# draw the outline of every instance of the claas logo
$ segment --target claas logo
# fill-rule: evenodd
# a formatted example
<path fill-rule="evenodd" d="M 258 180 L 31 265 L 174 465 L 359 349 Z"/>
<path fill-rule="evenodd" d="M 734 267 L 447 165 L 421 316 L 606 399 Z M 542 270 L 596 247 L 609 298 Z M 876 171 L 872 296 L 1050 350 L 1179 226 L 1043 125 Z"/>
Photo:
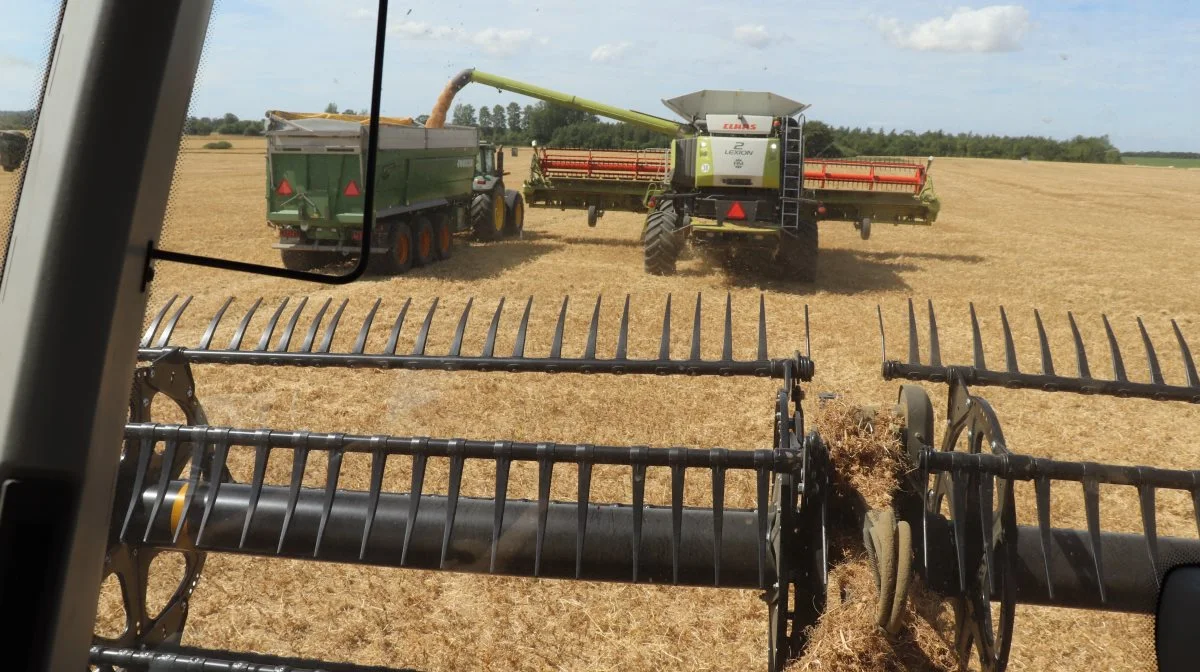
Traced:
<path fill-rule="evenodd" d="M 726 123 L 721 127 L 725 130 L 756 130 L 758 124 Z"/>

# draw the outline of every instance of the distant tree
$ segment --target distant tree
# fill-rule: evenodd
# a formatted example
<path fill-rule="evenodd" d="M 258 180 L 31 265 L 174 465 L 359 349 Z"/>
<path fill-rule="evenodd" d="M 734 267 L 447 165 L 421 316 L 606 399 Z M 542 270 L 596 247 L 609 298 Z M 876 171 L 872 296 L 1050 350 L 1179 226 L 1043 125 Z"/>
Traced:
<path fill-rule="evenodd" d="M 359 114 L 352 109 L 347 108 L 349 109 L 346 109 L 342 110 L 342 114 L 350 115 L 354 115 Z"/>
<path fill-rule="evenodd" d="M 520 129 L 528 133 L 531 131 L 530 124 L 530 120 L 534 112 L 534 105 L 525 105 L 521 117 L 522 125 Z"/>
<path fill-rule="evenodd" d="M 335 114 L 338 113 L 338 106 L 334 103 L 330 102 L 326 107 L 324 111 L 326 113 L 331 113 Z"/>
<path fill-rule="evenodd" d="M 503 132 L 508 126 L 505 114 L 505 108 L 499 104 L 495 104 L 492 109 L 492 123 L 493 127 L 497 133 Z"/>
<path fill-rule="evenodd" d="M 511 102 L 507 107 L 507 119 L 509 131 L 518 132 L 522 130 L 522 119 L 521 108 L 519 104 L 515 102 Z"/>
<path fill-rule="evenodd" d="M 235 114 L 231 113 L 227 113 L 223 116 L 222 120 L 224 124 L 235 124 L 239 122 L 239 118 Z"/>
<path fill-rule="evenodd" d="M 475 108 L 469 104 L 456 104 L 453 109 L 452 114 L 452 122 L 454 125 L 467 126 L 476 126 Z"/>
<path fill-rule="evenodd" d="M 479 110 L 478 118 L 479 126 L 485 136 L 489 136 L 493 126 L 493 121 L 491 111 L 488 107 L 482 106 Z"/>

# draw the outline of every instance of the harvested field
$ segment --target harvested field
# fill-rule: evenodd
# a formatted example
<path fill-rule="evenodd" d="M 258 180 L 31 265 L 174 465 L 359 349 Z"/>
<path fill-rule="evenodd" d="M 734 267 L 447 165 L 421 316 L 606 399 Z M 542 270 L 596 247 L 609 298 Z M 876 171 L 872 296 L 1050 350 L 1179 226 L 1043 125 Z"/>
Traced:
<path fill-rule="evenodd" d="M 649 355 L 655 348 L 664 295 L 674 293 L 677 353 L 690 346 L 689 317 L 696 292 L 705 292 L 705 356 L 719 353 L 720 303 L 727 290 L 734 296 L 736 353 L 752 352 L 754 308 L 765 290 L 773 357 L 804 348 L 803 306 L 810 305 L 816 379 L 807 387 L 810 418 L 817 392 L 836 391 L 854 403 L 889 404 L 900 385 L 881 380 L 875 305 L 882 303 L 889 326 L 889 355 L 903 349 L 903 300 L 932 298 L 939 311 L 944 360 L 962 362 L 970 359 L 968 300 L 977 302 L 990 361 L 1003 357 L 996 305 L 1008 308 L 1023 366 L 1035 367 L 1036 337 L 1031 308 L 1040 308 L 1061 368 L 1072 370 L 1066 311 L 1079 318 L 1097 372 L 1108 365 L 1099 312 L 1106 311 L 1123 344 L 1131 376 L 1144 381 L 1135 316 L 1141 315 L 1157 344 L 1171 344 L 1170 317 L 1195 344 L 1200 328 L 1192 279 L 1199 250 L 1200 173 L 1112 166 L 939 159 L 931 170 L 944 208 L 933 228 L 876 226 L 871 240 L 863 242 L 849 224 L 822 225 L 819 281 L 813 286 L 790 285 L 730 271 L 700 255 L 681 263 L 678 277 L 652 279 L 641 272 L 640 217 L 612 211 L 592 230 L 581 211 L 528 210 L 525 239 L 487 245 L 458 242 L 453 259 L 408 275 L 332 288 L 167 264 L 158 266 L 151 307 L 177 292 L 197 297 L 180 325 L 178 342 L 192 342 L 227 295 L 243 310 L 256 298 L 310 297 L 348 297 L 347 325 L 382 297 L 381 315 L 394 314 L 408 296 L 421 314 L 435 295 L 453 311 L 473 296 L 478 311 L 490 311 L 500 297 L 535 297 L 530 354 L 545 355 L 562 294 L 573 297 L 565 350 L 577 355 L 596 294 L 604 293 L 600 353 L 611 353 L 623 294 L 632 293 L 631 355 Z M 539 670 L 764 669 L 767 611 L 755 593 L 516 580 L 210 555 L 194 600 L 184 643 L 431 670 Z M 745 380 L 306 370 L 199 366 L 198 393 L 213 423 L 312 430 L 628 444 L 760 447 L 770 443 L 775 383 Z M 1187 405 L 978 389 L 996 407 L 1012 451 L 1061 459 L 1192 468 L 1200 466 L 1200 408 Z M 277 264 L 263 216 L 263 140 L 239 138 L 231 151 L 184 151 L 163 247 Z M 1019 607 L 1010 670 L 1153 670 L 1150 617 Z M 1140 531 L 1135 492 L 1102 487 L 1102 524 L 1111 531 Z M 1160 534 L 1195 535 L 1189 500 L 1171 492 L 1158 500 Z M 1055 488 L 1054 525 L 1084 527 L 1082 497 L 1076 488 Z M 626 473 L 596 469 L 592 501 L 628 501 Z M 493 475 L 468 467 L 463 483 L 466 495 L 490 495 Z M 343 487 L 365 487 L 369 471 L 366 459 L 344 465 Z M 534 470 L 514 470 L 510 497 L 531 496 L 536 488 Z M 431 352 L 446 351 L 455 321 L 443 316 L 431 332 Z M 1033 487 L 1018 488 L 1019 521 L 1035 525 Z M 505 156 L 511 187 L 519 184 L 530 154 L 524 147 L 519 157 Z M 667 504 L 668 475 L 651 473 L 650 503 Z M 750 505 L 751 485 L 730 480 L 728 506 Z M 465 348 L 480 348 L 487 320 L 476 312 Z M 555 497 L 574 498 L 574 476 L 568 469 L 555 483 Z M 387 474 L 385 489 L 406 489 L 408 473 L 398 466 Z M 367 347 L 382 346 L 391 319 L 379 319 Z M 1167 380 L 1183 380 L 1179 361 L 1163 357 Z M 251 461 L 244 454 L 234 461 L 235 478 L 246 479 Z M 929 386 L 941 422 L 945 389 Z M 708 490 L 696 482 L 688 503 L 703 504 Z M 271 479 L 284 483 L 291 465 L 274 464 Z M 0 203 L 13 183 L 13 174 L 0 173 Z M 510 306 L 503 322 L 510 337 L 518 317 Z M 312 466 L 307 483 L 320 483 L 323 468 Z M 249 333 L 260 331 L 268 315 L 259 312 Z M 228 338 L 234 323 L 227 319 L 216 339 Z M 345 327 L 338 338 L 347 346 L 355 331 Z M 412 322 L 400 341 L 412 347 Z"/>

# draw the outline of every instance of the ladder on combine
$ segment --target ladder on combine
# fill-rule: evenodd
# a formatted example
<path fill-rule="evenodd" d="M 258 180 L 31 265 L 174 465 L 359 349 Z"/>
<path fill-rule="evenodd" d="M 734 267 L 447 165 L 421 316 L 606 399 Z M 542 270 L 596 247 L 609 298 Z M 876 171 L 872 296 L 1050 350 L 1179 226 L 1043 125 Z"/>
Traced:
<path fill-rule="evenodd" d="M 802 124 L 792 117 L 784 117 L 782 121 L 781 137 L 783 143 L 780 212 L 780 224 L 783 231 L 795 234 L 800 224 L 800 202 L 803 185 L 803 147 Z"/>

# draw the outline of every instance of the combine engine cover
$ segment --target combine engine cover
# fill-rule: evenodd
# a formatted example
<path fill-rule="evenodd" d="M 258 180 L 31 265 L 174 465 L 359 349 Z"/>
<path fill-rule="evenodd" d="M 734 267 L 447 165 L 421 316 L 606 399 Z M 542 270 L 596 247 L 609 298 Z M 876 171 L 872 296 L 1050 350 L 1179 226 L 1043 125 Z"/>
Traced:
<path fill-rule="evenodd" d="M 777 138 L 713 137 L 702 138 L 697 142 L 698 150 L 697 162 L 699 171 L 695 182 L 698 187 L 779 188 L 779 143 Z"/>

